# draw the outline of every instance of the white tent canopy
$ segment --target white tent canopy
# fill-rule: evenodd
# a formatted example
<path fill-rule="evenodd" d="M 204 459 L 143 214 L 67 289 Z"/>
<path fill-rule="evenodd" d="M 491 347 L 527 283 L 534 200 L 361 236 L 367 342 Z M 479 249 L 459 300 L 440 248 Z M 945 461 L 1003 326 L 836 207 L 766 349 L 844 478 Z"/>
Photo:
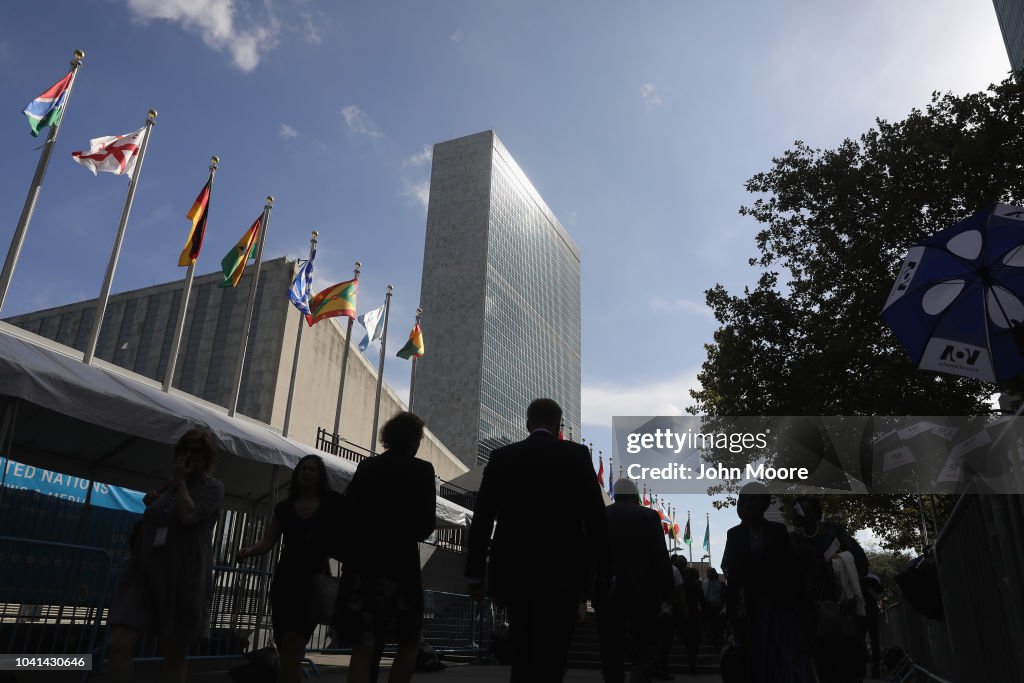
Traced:
<path fill-rule="evenodd" d="M 307 453 L 318 452 L 327 464 L 332 488 L 343 491 L 355 470 L 355 464 L 281 436 L 264 424 L 242 417 L 229 417 L 224 409 L 175 390 L 165 394 L 156 382 L 95 359 L 92 367 L 81 363 L 82 353 L 0 322 L 0 452 L 23 463 L 110 484 L 146 491 L 162 485 L 170 475 L 172 447 L 189 428 L 199 427 L 210 430 L 219 453 L 215 475 L 225 483 L 226 506 L 247 511 L 269 500 L 274 467 L 279 465 L 278 484 L 286 483 L 295 464 Z M 437 498 L 438 526 L 468 526 L 472 513 L 449 501 Z"/>

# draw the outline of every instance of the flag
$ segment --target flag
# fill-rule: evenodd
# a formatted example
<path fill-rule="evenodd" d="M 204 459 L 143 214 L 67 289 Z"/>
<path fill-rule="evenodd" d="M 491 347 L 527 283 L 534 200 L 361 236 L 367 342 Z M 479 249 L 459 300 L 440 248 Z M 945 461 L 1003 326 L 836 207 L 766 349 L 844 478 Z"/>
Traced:
<path fill-rule="evenodd" d="M 336 284 L 321 291 L 309 301 L 309 312 L 311 317 L 307 319 L 310 326 L 326 318 L 344 316 L 354 319 L 356 315 L 358 280 L 354 279 Z"/>
<path fill-rule="evenodd" d="M 381 339 L 383 335 L 383 318 L 385 307 L 383 306 L 363 314 L 358 317 L 358 322 L 366 329 L 367 333 L 359 345 L 359 351 L 365 351 L 371 342 Z"/>
<path fill-rule="evenodd" d="M 689 516 L 684 529 L 683 538 L 683 542 L 689 546 L 692 542 L 690 526 L 690 521 Z"/>
<path fill-rule="evenodd" d="M 184 248 L 179 257 L 178 266 L 187 267 L 195 263 L 199 255 L 206 227 L 208 212 L 208 207 L 211 191 L 211 180 L 208 181 L 197 197 L 185 217 L 193 223 Z"/>
<path fill-rule="evenodd" d="M 421 328 L 418 322 L 416 323 L 410 334 L 409 339 L 405 345 L 398 351 L 396 355 L 401 358 L 408 360 L 413 357 L 418 358 L 422 357 L 425 350 Z"/>
<path fill-rule="evenodd" d="M 311 254 L 309 259 L 303 264 L 289 288 L 288 293 L 289 300 L 302 313 L 308 324 L 311 319 L 310 305 L 310 301 L 312 282 L 313 264 L 315 256 L 315 248 Z"/>
<path fill-rule="evenodd" d="M 73 159 L 90 170 L 95 175 L 100 171 L 123 175 L 132 176 L 146 129 L 144 127 L 131 133 L 117 136 L 108 136 L 91 139 L 89 150 L 72 152 Z"/>
<path fill-rule="evenodd" d="M 603 490 L 604 484 L 604 469 L 603 458 L 599 456 L 599 468 L 597 473 L 597 477 L 600 485 Z"/>
<path fill-rule="evenodd" d="M 643 505 L 646 507 L 650 507 L 650 500 L 648 496 L 645 484 L 643 491 Z"/>
<path fill-rule="evenodd" d="M 55 127 L 59 125 L 66 100 L 68 90 L 74 73 L 70 72 L 60 80 L 30 102 L 23 111 L 27 118 L 31 129 L 32 137 L 38 137 L 41 129 L 45 127 Z"/>
<path fill-rule="evenodd" d="M 709 526 L 709 520 L 706 526 L 706 528 L 703 543 L 704 550 L 710 552 L 710 547 Z"/>
<path fill-rule="evenodd" d="M 249 259 L 254 258 L 258 242 L 262 217 L 262 213 L 233 248 L 226 254 L 221 263 L 225 279 L 218 287 L 236 287 L 242 276 Z"/>
<path fill-rule="evenodd" d="M 557 437 L 559 441 L 565 440 L 564 439 L 564 419 L 562 419 L 560 423 L 559 429 Z"/>

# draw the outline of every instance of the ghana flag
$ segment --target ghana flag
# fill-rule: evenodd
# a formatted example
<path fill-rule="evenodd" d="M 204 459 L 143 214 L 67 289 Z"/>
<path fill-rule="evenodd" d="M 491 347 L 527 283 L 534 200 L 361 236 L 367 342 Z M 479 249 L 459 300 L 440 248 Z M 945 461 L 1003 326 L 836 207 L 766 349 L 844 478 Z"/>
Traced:
<path fill-rule="evenodd" d="M 248 260 L 255 257 L 255 251 L 258 243 L 262 214 L 261 214 L 233 248 L 226 255 L 221 262 L 225 280 L 218 286 L 223 288 L 230 287 L 236 287 L 242 276 Z"/>
<path fill-rule="evenodd" d="M 321 291 L 309 301 L 310 317 L 307 322 L 311 326 L 322 319 L 340 316 L 346 316 L 354 320 L 356 316 L 356 310 L 358 279 L 352 279 L 329 287 Z"/>
<path fill-rule="evenodd" d="M 423 356 L 425 350 L 421 328 L 418 322 L 416 323 L 410 334 L 409 339 L 405 345 L 398 351 L 396 355 L 401 358 L 408 360 L 413 357 L 418 358 Z"/>
<path fill-rule="evenodd" d="M 178 265 L 182 267 L 192 266 L 196 261 L 200 252 L 207 222 L 208 208 L 211 191 L 211 181 L 208 181 L 185 216 L 193 223 L 184 248 L 179 257 Z"/>

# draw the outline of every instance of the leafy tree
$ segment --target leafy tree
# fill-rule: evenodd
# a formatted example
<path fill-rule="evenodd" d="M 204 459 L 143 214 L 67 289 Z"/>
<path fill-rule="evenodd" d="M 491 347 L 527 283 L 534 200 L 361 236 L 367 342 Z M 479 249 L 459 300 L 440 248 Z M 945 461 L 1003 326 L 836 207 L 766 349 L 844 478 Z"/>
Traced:
<path fill-rule="evenodd" d="M 876 121 L 876 126 L 854 140 L 846 139 L 834 149 L 815 149 L 800 141 L 747 182 L 746 189 L 759 197 L 739 211 L 763 225 L 755 240 L 760 253 L 749 265 L 761 272 L 755 287 L 735 296 L 719 284 L 706 292 L 706 299 L 720 325 L 706 351 L 692 413 L 710 415 L 967 415 L 989 412 L 988 398 L 998 387 L 980 381 L 917 370 L 896 338 L 883 323 L 879 315 L 908 247 L 995 201 L 1017 204 L 1024 196 L 1024 89 L 1010 78 L 981 92 L 961 96 L 934 93 L 925 111 L 915 109 L 901 122 Z M 912 532 L 891 530 L 917 514 L 901 497 L 857 496 L 843 498 L 841 513 L 851 528 L 870 528 L 892 547 L 915 545 Z"/>

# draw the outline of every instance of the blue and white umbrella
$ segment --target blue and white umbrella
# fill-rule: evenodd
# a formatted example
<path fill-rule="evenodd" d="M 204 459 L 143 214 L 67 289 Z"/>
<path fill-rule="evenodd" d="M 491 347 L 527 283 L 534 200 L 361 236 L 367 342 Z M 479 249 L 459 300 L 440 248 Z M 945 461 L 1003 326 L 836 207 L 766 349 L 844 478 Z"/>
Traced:
<path fill-rule="evenodd" d="M 1024 212 L 1024 208 L 998 204 L 991 208 L 977 213 L 942 231 L 910 249 L 883 309 L 882 316 L 919 368 L 998 382 L 1024 374 Z"/>

